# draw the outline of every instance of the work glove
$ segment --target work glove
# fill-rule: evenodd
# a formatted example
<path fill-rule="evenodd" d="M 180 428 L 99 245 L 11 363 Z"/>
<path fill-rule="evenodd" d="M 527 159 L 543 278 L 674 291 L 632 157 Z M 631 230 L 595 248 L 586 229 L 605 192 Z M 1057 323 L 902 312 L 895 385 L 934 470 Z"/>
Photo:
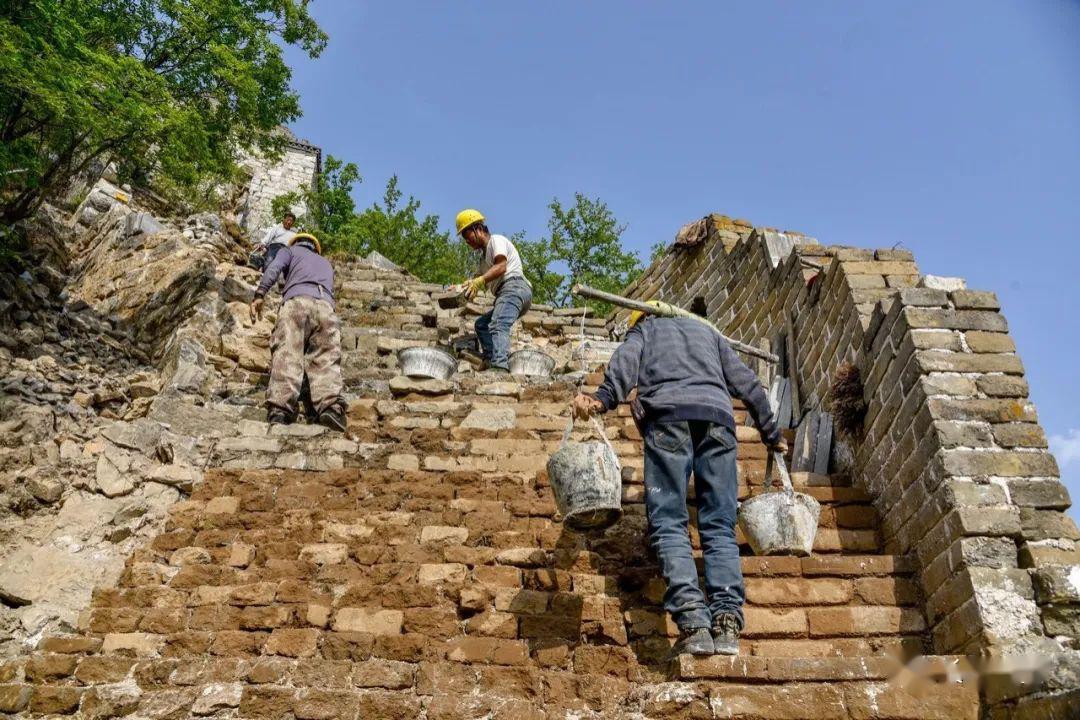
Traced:
<path fill-rule="evenodd" d="M 465 282 L 463 286 L 463 291 L 466 298 L 471 300 L 486 287 L 486 282 L 482 276 L 478 276 Z"/>
<path fill-rule="evenodd" d="M 264 301 L 262 297 L 256 296 L 252 301 L 250 305 L 250 315 L 252 323 L 257 322 L 261 317 Z"/>
<path fill-rule="evenodd" d="M 575 397 L 572 403 L 572 410 L 578 419 L 585 420 L 591 416 L 600 413 L 604 408 L 603 403 L 591 396 L 583 393 L 578 393 Z"/>

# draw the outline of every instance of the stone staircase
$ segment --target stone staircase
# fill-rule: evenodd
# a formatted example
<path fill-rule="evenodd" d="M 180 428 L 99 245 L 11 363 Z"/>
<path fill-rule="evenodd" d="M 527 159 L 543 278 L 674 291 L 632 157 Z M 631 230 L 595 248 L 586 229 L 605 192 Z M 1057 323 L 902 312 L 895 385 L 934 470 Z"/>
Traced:
<path fill-rule="evenodd" d="M 130 557 L 118 586 L 97 589 L 77 635 L 44 637 L 32 655 L 0 662 L 0 713 L 31 717 L 55 716 L 169 718 L 700 718 L 976 718 L 980 710 L 974 685 L 896 682 L 903 663 L 930 650 L 912 559 L 882 553 L 876 514 L 867 496 L 844 477 L 795 473 L 793 483 L 823 503 L 820 525 L 812 557 L 754 557 L 743 545 L 747 621 L 739 657 L 668 658 L 677 631 L 660 607 L 664 584 L 646 545 L 640 438 L 625 406 L 605 418 L 606 430 L 623 463 L 624 519 L 601 535 L 576 534 L 560 525 L 544 466 L 567 424 L 574 382 L 487 382 L 466 369 L 447 382 L 398 379 L 395 350 L 411 344 L 431 344 L 462 332 L 483 306 L 439 311 L 431 298 L 442 289 L 370 265 L 339 265 L 346 378 L 351 393 L 350 430 L 345 438 L 315 426 L 268 427 L 252 413 L 215 446 L 211 465 L 188 499 L 174 506 L 164 531 Z M 581 317 L 539 308 L 527 315 L 516 342 L 540 345 L 567 365 L 582 333 Z M 752 427 L 739 427 L 740 499 L 766 490 L 765 450 Z M 585 336 L 605 339 L 602 319 L 584 318 Z M 595 371 L 582 379 L 588 388 L 600 380 Z"/>

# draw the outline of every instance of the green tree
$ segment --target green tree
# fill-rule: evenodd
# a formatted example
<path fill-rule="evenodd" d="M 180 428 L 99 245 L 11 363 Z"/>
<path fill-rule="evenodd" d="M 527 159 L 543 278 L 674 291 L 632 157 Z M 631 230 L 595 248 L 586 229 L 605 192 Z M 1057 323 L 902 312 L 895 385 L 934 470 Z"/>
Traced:
<path fill-rule="evenodd" d="M 598 199 L 591 199 L 580 193 L 576 193 L 574 204 L 566 209 L 556 197 L 549 205 L 551 216 L 549 220 L 550 244 L 557 259 L 567 266 L 568 274 L 557 291 L 557 303 L 563 306 L 581 306 L 585 301 L 571 295 L 570 289 L 574 283 L 582 283 L 607 292 L 619 292 L 640 275 L 643 269 L 641 260 L 636 254 L 624 251 L 620 241 L 626 225 L 620 225 L 606 204 Z M 609 304 L 590 300 L 586 303 L 598 312 L 605 313 L 611 308 Z"/>
<path fill-rule="evenodd" d="M 418 277 L 428 282 L 447 284 L 461 281 L 468 274 L 471 262 L 467 246 L 452 239 L 448 232 L 439 232 L 439 216 L 433 215 L 419 216 L 420 202 L 411 196 L 404 200 L 395 174 L 388 182 L 381 203 L 376 202 L 357 215 L 351 231 L 353 237 L 351 251 L 362 254 L 375 250 Z"/>
<path fill-rule="evenodd" d="M 283 45 L 296 45 L 315 58 L 323 49 L 327 38 L 308 13 L 306 0 L 99 0 L 95 2 L 59 2 L 55 0 L 8 0 L 0 11 L 0 221 L 12 222 L 26 216 L 96 159 L 122 157 L 124 177 L 189 201 L 210 195 L 215 184 L 232 176 L 237 150 L 280 151 L 284 140 L 275 129 L 300 115 L 298 96 L 290 88 L 291 73 L 283 58 Z"/>
<path fill-rule="evenodd" d="M 566 276 L 552 270 L 552 265 L 558 261 L 557 253 L 548 238 L 531 241 L 525 238 L 523 230 L 510 237 L 519 253 L 523 267 L 523 271 L 533 288 L 533 299 L 535 303 L 550 304 L 558 303 L 560 290 Z"/>
<path fill-rule="evenodd" d="M 297 221 L 298 228 L 316 235 L 327 252 L 347 252 L 350 235 L 355 231 L 355 203 L 352 195 L 354 184 L 362 182 L 358 168 L 354 163 L 347 163 L 329 154 L 310 188 L 281 195 L 272 200 L 272 216 L 276 218 L 298 205 L 303 205 L 304 211 Z"/>

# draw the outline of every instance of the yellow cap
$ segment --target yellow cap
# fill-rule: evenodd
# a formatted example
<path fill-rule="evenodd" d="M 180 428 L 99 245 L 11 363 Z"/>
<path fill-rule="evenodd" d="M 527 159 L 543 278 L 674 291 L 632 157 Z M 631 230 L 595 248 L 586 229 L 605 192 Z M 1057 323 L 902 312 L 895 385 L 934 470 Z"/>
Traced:
<path fill-rule="evenodd" d="M 477 210 L 473 209 L 464 209 L 456 215 L 456 228 L 459 235 L 467 228 L 474 224 L 485 221 L 484 215 Z"/>
<path fill-rule="evenodd" d="M 639 310 L 635 310 L 629 315 L 628 326 L 632 328 L 647 314 L 643 311 Z M 660 302 L 655 300 L 651 300 L 645 303 L 655 308 L 660 308 Z"/>
<path fill-rule="evenodd" d="M 290 246 L 301 240 L 309 240 L 314 243 L 316 252 L 321 255 L 321 245 L 316 237 L 309 233 L 297 233 L 289 242 Z"/>

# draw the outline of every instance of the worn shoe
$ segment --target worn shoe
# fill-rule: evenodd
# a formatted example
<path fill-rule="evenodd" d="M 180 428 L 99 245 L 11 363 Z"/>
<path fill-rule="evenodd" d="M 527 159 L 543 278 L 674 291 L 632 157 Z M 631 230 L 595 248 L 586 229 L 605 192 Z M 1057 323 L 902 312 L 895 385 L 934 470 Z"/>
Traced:
<path fill-rule="evenodd" d="M 710 655 L 715 653 L 714 644 L 712 635 L 708 628 L 690 628 L 681 630 L 680 638 L 675 644 L 671 651 L 673 657 L 683 654 L 700 655 Z"/>
<path fill-rule="evenodd" d="M 293 419 L 286 411 L 278 409 L 270 409 L 267 414 L 267 422 L 270 424 L 276 424 L 287 425 L 292 423 Z"/>
<path fill-rule="evenodd" d="M 318 423 L 333 430 L 344 432 L 347 428 L 347 419 L 343 408 L 339 405 L 332 405 L 321 413 L 318 418 Z"/>
<path fill-rule="evenodd" d="M 722 613 L 714 619 L 712 630 L 712 637 L 714 644 L 714 653 L 722 655 L 737 655 L 739 651 L 739 644 L 740 626 L 737 616 L 733 613 Z"/>

